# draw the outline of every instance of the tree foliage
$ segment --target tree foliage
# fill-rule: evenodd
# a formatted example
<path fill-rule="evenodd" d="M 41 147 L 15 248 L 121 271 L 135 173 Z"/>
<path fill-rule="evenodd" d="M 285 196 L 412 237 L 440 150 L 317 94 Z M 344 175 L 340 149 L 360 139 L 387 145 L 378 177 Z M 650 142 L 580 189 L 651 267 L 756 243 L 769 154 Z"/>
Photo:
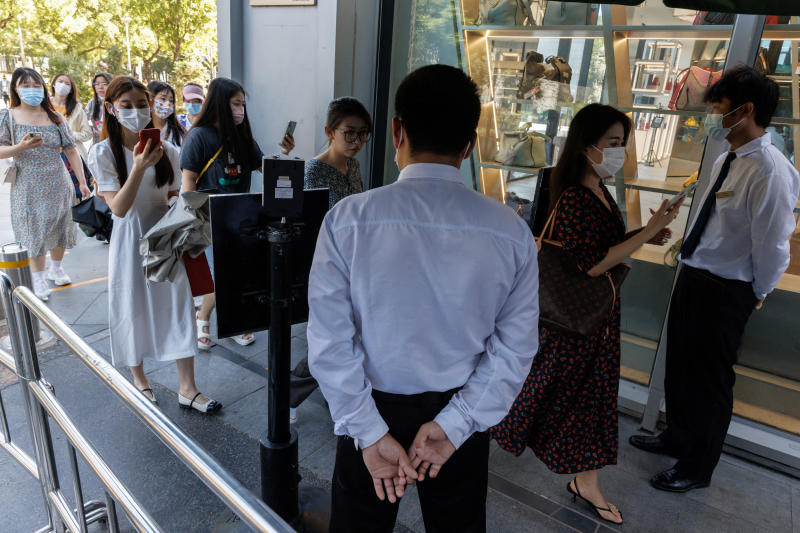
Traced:
<path fill-rule="evenodd" d="M 203 83 L 208 81 L 214 71 L 216 52 L 216 0 L 0 0 L 0 55 L 19 56 L 19 31 L 21 27 L 26 56 L 40 58 L 35 64 L 46 78 L 66 70 L 85 88 L 95 72 L 106 71 L 112 74 L 128 74 L 127 44 L 124 17 L 130 17 L 129 29 L 131 63 L 135 70 L 139 67 L 143 78 L 148 80 L 163 76 L 179 90 L 182 83 L 191 79 Z M 88 92 L 82 91 L 83 100 L 89 97 Z"/>

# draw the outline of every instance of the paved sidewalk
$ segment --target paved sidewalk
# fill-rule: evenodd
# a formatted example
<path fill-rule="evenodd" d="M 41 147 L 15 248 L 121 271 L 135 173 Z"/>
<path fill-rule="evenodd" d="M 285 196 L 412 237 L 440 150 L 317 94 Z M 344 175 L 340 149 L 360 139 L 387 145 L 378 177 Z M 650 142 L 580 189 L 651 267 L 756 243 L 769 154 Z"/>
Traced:
<path fill-rule="evenodd" d="M 641 453 L 628 445 L 626 438 L 637 430 L 636 420 L 621 416 L 619 465 L 602 470 L 602 483 L 608 499 L 619 506 L 626 520 L 622 528 L 600 523 L 586 506 L 572 502 L 564 488 L 571 477 L 552 474 L 527 450 L 519 459 L 491 446 L 487 528 L 490 532 L 606 532 L 610 531 L 689 532 L 800 533 L 800 481 L 726 455 L 717 470 L 712 487 L 680 496 L 654 491 L 647 481 L 652 474 L 671 465 L 669 459 Z M 92 442 L 167 531 L 234 531 L 230 513 L 113 396 L 61 343 L 41 353 L 43 373 L 54 385 L 59 398 Z M 262 332 L 249 348 L 224 340 L 208 354 L 197 357 L 196 372 L 199 388 L 225 405 L 219 416 L 207 417 L 177 409 L 178 380 L 174 363 L 144 363 L 163 411 L 204 446 L 252 490 L 258 491 L 259 480 L 257 439 L 267 426 L 267 334 Z M 63 262 L 75 285 L 52 294 L 49 305 L 101 354 L 108 354 L 106 271 L 107 245 L 84 238 Z M 319 390 L 300 407 L 298 424 L 300 466 L 305 482 L 329 488 L 335 453 L 333 426 Z M 41 494 L 35 481 L 4 452 L 0 453 L 0 531 L 21 532 L 37 530 L 44 522 Z M 0 371 L 0 384 L 14 437 L 28 444 L 18 387 L 12 375 Z M 397 531 L 424 532 L 414 487 L 401 505 Z M 63 435 L 54 430 L 63 486 L 71 487 Z M 304 325 L 293 327 L 292 349 L 294 363 L 305 355 L 306 346 Z M 85 464 L 81 468 L 87 497 L 97 498 L 102 495 L 99 483 Z M 0 219 L 0 237 L 6 230 Z M 0 189 L 0 202 L 8 202 Z"/>

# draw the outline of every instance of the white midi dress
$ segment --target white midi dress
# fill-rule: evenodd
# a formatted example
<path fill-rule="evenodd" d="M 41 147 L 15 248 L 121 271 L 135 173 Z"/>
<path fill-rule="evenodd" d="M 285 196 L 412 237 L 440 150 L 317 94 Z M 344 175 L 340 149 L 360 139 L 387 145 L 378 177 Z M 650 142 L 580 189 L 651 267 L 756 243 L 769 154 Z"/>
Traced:
<path fill-rule="evenodd" d="M 113 230 L 109 247 L 109 321 L 112 363 L 116 366 L 138 366 L 145 358 L 166 361 L 195 356 L 197 352 L 196 329 L 192 296 L 187 276 L 182 264 L 174 282 L 152 282 L 145 279 L 139 247 L 140 238 L 168 211 L 167 191 L 179 190 L 181 179 L 178 150 L 168 142 L 163 142 L 165 152 L 172 166 L 174 177 L 173 183 L 157 189 L 155 167 L 146 170 L 133 205 L 124 217 L 113 216 Z M 117 191 L 121 188 L 108 139 L 91 147 L 88 163 L 98 185 L 98 191 Z M 133 166 L 133 152 L 123 147 L 128 173 Z"/>

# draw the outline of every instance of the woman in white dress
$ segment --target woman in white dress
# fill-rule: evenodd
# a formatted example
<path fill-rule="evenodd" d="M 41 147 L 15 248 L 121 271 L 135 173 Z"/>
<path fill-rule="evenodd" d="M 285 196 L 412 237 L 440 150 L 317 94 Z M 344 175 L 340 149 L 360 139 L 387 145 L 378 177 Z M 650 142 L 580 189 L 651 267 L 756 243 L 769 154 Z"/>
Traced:
<path fill-rule="evenodd" d="M 144 85 L 130 77 L 118 76 L 113 79 L 106 90 L 105 117 L 101 142 L 93 146 L 89 154 L 89 165 L 97 181 L 98 189 L 113 213 L 114 229 L 109 252 L 109 287 L 111 350 L 112 361 L 115 366 L 129 366 L 136 387 L 152 402 L 156 400 L 143 369 L 143 359 L 148 357 L 160 361 L 176 360 L 180 382 L 179 405 L 209 414 L 221 408 L 221 404 L 204 396 L 198 391 L 194 378 L 194 357 L 197 353 L 195 322 L 190 288 L 183 265 L 173 282 L 152 282 L 145 279 L 138 241 L 167 212 L 169 198 L 177 195 L 180 183 L 179 155 L 175 147 L 165 140 L 153 148 L 149 140 L 144 147 L 138 143 L 138 131 L 151 126 L 149 95 Z"/>

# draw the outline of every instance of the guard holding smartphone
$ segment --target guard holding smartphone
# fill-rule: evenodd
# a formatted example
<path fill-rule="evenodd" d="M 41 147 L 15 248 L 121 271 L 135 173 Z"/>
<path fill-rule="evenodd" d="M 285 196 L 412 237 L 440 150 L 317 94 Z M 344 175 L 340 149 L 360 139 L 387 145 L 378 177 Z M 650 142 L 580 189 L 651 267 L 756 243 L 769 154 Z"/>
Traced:
<path fill-rule="evenodd" d="M 789 264 L 789 238 L 795 227 L 793 211 L 800 193 L 800 174 L 773 144 L 766 130 L 778 103 L 778 84 L 749 67 L 739 67 L 725 74 L 706 94 L 706 101 L 711 102 L 712 112 L 704 123 L 709 137 L 730 142 L 730 150 L 717 159 L 712 172 L 712 182 L 684 239 L 680 257 L 683 263 L 672 296 L 669 310 L 665 386 L 667 429 L 658 436 L 633 435 L 630 439 L 631 444 L 644 450 L 676 457 L 678 461 L 673 467 L 652 477 L 651 484 L 659 490 L 682 492 L 708 486 L 719 459 L 732 414 L 733 402 L 734 369 L 745 326 L 752 312 L 761 308 L 765 298 L 774 288 Z"/>

